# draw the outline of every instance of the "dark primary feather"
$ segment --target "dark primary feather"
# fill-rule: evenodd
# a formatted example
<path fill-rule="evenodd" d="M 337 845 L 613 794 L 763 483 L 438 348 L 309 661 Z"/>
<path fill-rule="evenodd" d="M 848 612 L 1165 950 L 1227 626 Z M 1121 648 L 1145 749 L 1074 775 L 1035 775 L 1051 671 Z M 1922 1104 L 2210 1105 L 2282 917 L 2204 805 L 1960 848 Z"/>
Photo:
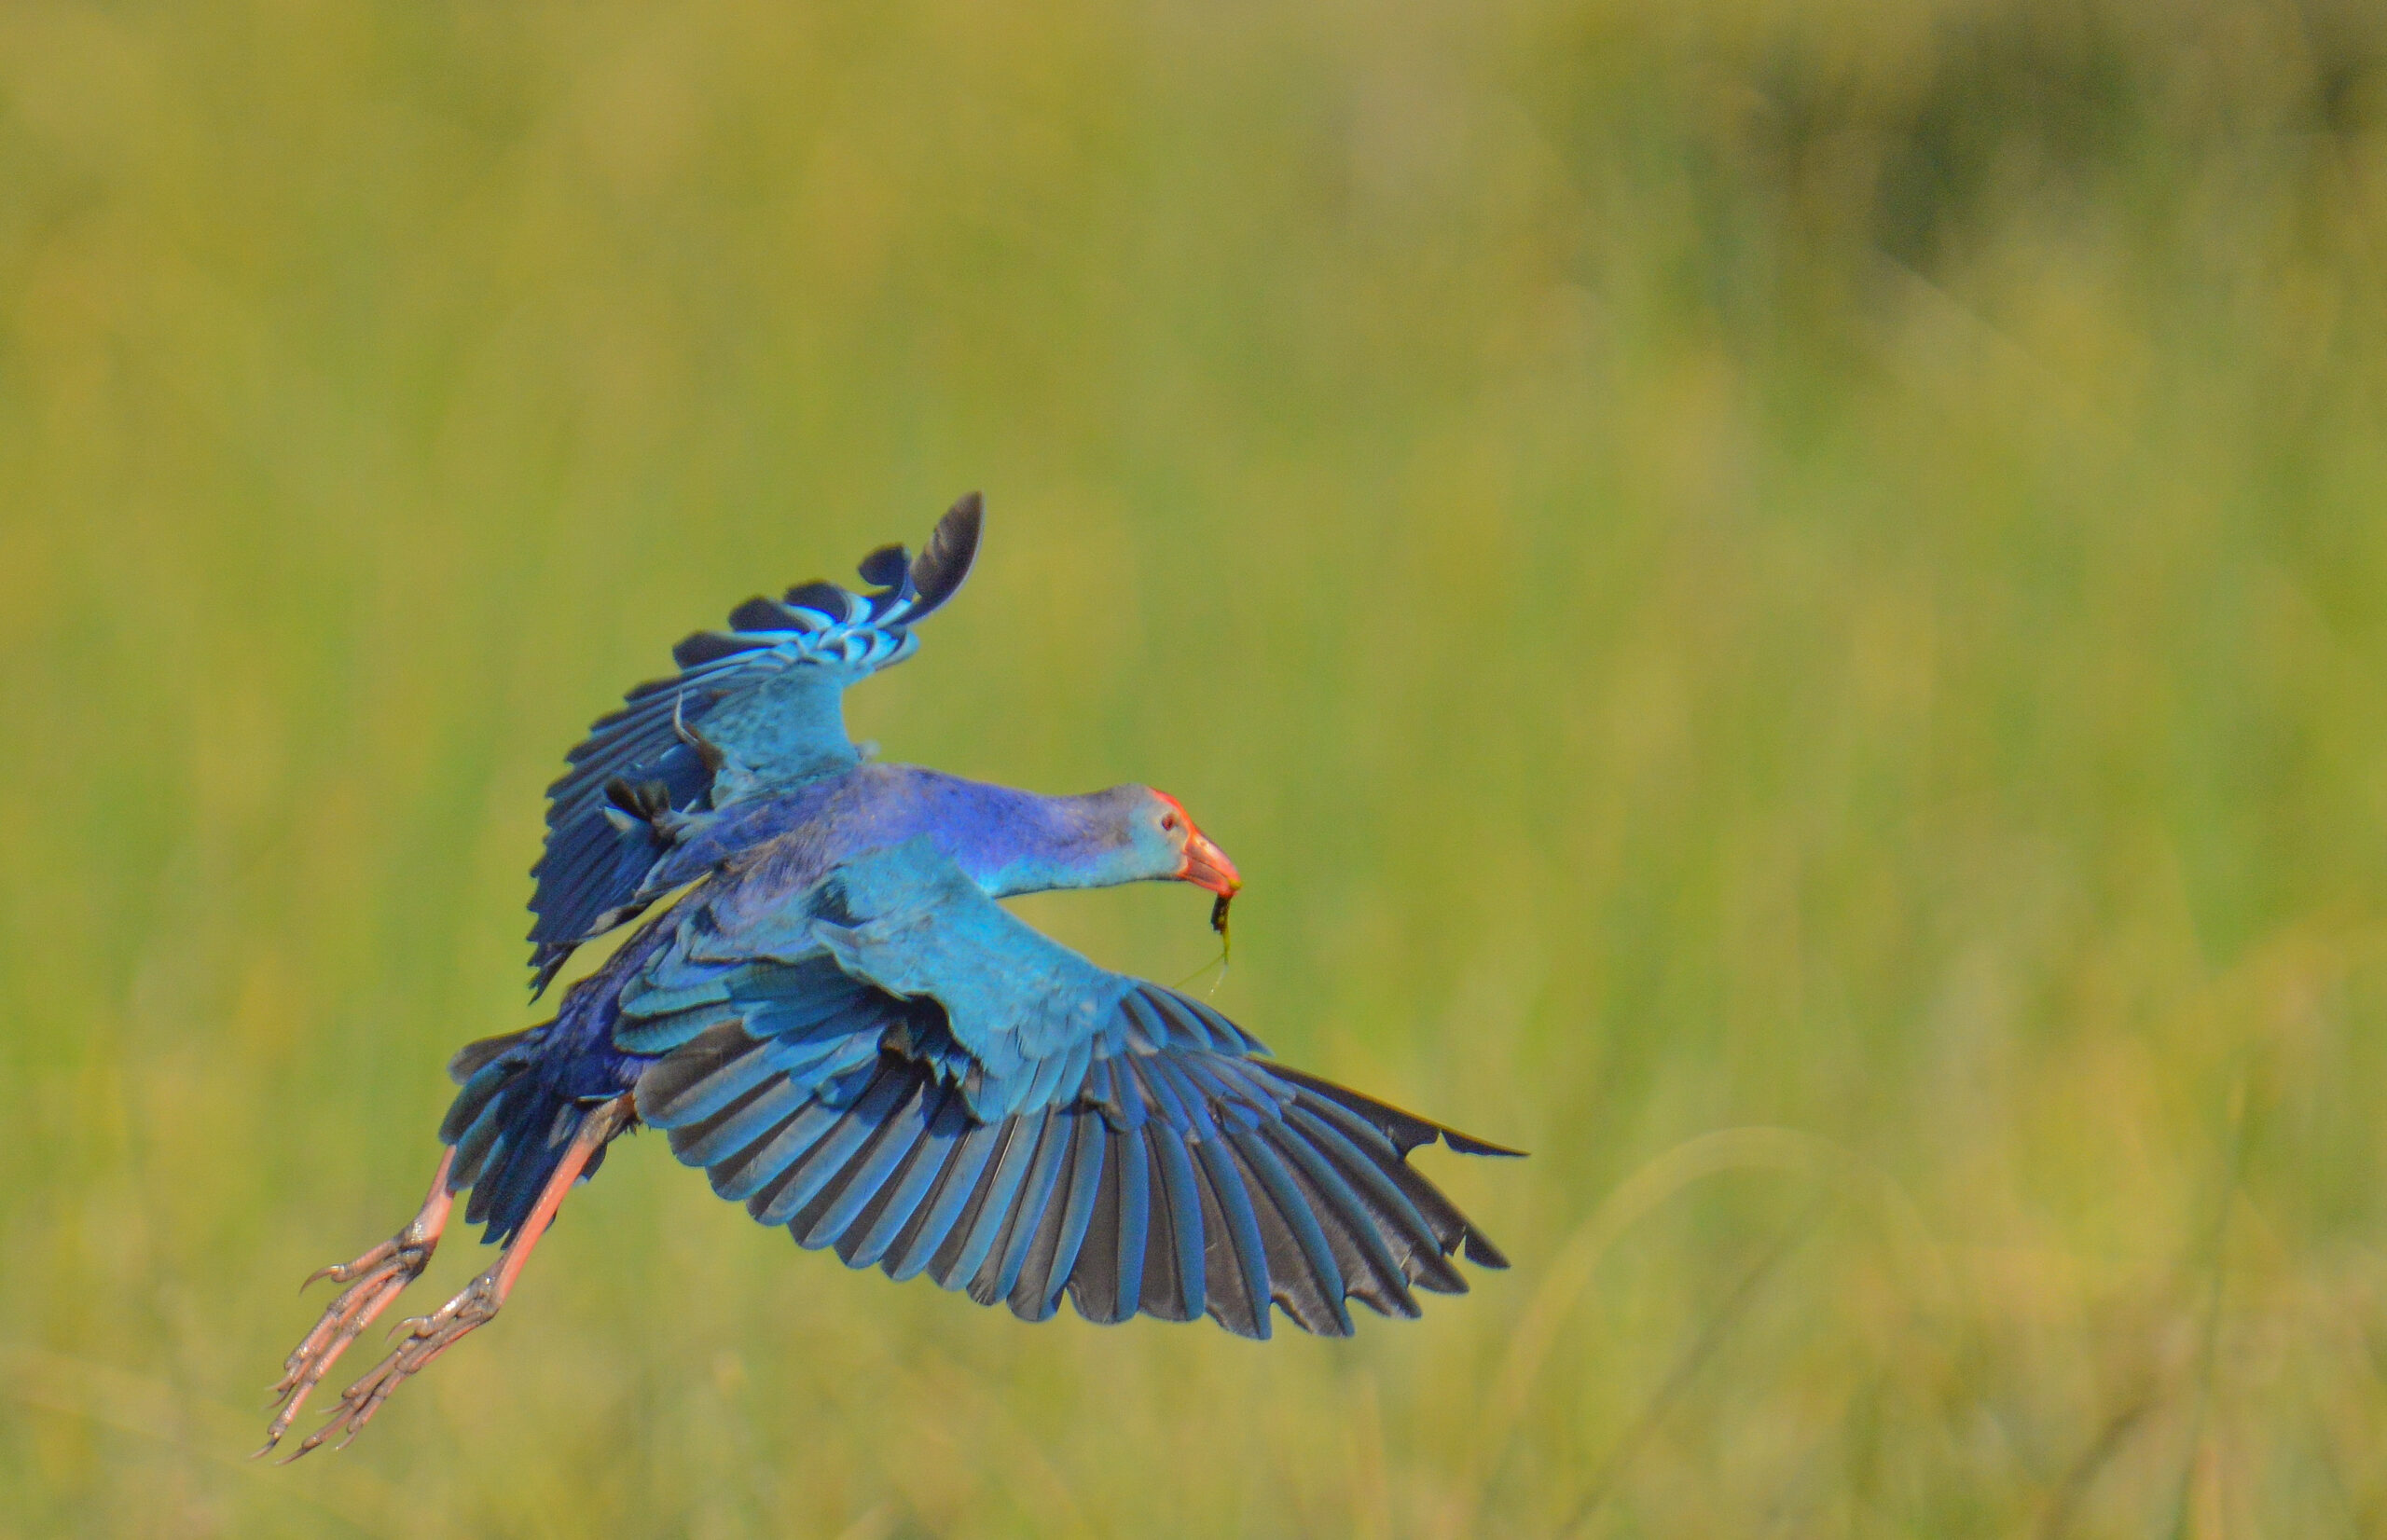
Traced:
<path fill-rule="evenodd" d="M 1258 1042 L 1200 1000 L 1097 969 L 1023 925 L 918 842 L 851 860 L 766 921 L 746 921 L 699 898 L 620 988 L 614 1046 L 654 1057 L 636 1084 L 639 1112 L 727 1197 L 810 1246 L 903 1279 L 924 1272 L 941 1286 L 1041 1321 L 1067 1299 L 1090 1321 L 1211 1316 L 1238 1335 L 1267 1337 L 1273 1306 L 1312 1333 L 1347 1335 L 1352 1299 L 1382 1314 L 1416 1315 L 1416 1291 L 1464 1292 L 1452 1255 L 1502 1268 L 1501 1254 L 1405 1157 L 1435 1139 L 1466 1153 L 1512 1153 L 1318 1078 L 1272 1064 Z"/>
<path fill-rule="evenodd" d="M 984 511 L 982 496 L 974 490 L 959 499 L 935 528 L 919 557 L 911 564 L 910 582 L 917 594 L 917 615 L 924 615 L 941 607 L 958 592 L 969 575 L 976 557 L 982 534 Z"/>
<path fill-rule="evenodd" d="M 862 559 L 860 575 L 876 590 L 860 595 L 825 581 L 798 585 L 780 600 L 752 598 L 731 612 L 728 631 L 693 634 L 672 650 L 680 674 L 637 686 L 568 756 L 571 768 L 550 787 L 545 849 L 533 870 L 533 989 L 543 989 L 577 943 L 636 914 L 643 881 L 670 846 L 659 819 L 624 817 L 606 793 L 611 783 L 660 787 L 664 811 L 699 813 L 838 773 L 859 762 L 842 723 L 841 694 L 850 684 L 909 655 L 918 643 L 910 628 L 955 596 L 973 566 L 983 524 L 983 502 L 972 492 L 943 517 L 918 560 L 907 562 L 901 546 L 883 547 Z"/>

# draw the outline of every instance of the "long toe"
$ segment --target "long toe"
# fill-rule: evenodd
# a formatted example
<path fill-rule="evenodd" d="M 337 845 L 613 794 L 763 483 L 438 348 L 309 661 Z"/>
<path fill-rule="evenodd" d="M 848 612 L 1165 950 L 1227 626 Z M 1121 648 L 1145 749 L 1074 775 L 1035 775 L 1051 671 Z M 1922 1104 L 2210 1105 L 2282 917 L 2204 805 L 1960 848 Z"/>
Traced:
<path fill-rule="evenodd" d="M 395 1348 L 345 1391 L 321 1427 L 308 1437 L 283 1463 L 296 1460 L 336 1438 L 341 1448 L 352 1440 L 395 1390 L 463 1337 L 494 1317 L 504 1299 L 494 1270 L 480 1275 L 433 1314 L 399 1323 L 405 1336 Z M 285 1426 L 293 1405 L 278 1422 Z"/>
<path fill-rule="evenodd" d="M 352 1262 L 324 1269 L 313 1277 L 329 1276 L 347 1285 L 285 1361 L 283 1377 L 271 1387 L 269 1406 L 278 1408 L 257 1456 L 275 1449 L 310 1394 L 347 1349 L 421 1272 L 430 1258 L 430 1248 L 401 1235 Z"/>
<path fill-rule="evenodd" d="M 397 1256 L 404 1241 L 403 1234 L 383 1242 L 362 1256 L 348 1262 L 330 1264 L 317 1270 L 307 1277 L 299 1286 L 302 1293 L 315 1283 L 326 1279 L 344 1285 L 363 1277 L 366 1272 L 379 1270 Z"/>

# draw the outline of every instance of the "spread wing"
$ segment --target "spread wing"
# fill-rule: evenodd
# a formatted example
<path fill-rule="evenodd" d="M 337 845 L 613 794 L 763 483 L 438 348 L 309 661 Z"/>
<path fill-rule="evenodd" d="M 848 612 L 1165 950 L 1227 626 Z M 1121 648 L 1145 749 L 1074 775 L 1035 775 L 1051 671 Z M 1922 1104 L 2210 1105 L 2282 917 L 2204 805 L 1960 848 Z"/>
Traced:
<path fill-rule="evenodd" d="M 638 1108 L 686 1163 L 707 1168 L 716 1191 L 798 1240 L 902 1280 L 920 1273 L 1032 1321 L 1055 1314 L 1065 1293 L 1087 1320 L 1210 1315 L 1237 1335 L 1268 1337 L 1272 1301 L 1309 1332 L 1349 1334 L 1348 1299 L 1387 1314 L 1417 1315 L 1414 1290 L 1464 1292 L 1453 1253 L 1497 1269 L 1506 1259 L 1405 1157 L 1436 1138 L 1465 1153 L 1514 1154 L 1267 1060 L 1260 1043 L 1205 1004 L 1163 987 L 1104 970 L 1017 921 L 922 840 L 844 863 L 802 901 L 746 921 L 699 901 L 623 991 L 614 1043 L 624 1052 L 659 1056 L 638 1082 Z"/>
<path fill-rule="evenodd" d="M 534 869 L 532 961 L 542 989 L 575 944 L 636 914 L 643 879 L 669 846 L 672 818 L 732 805 L 848 769 L 859 761 L 842 723 L 842 694 L 856 681 L 908 657 L 918 645 L 911 627 L 952 598 L 970 572 L 982 529 L 982 500 L 972 492 L 944 516 L 917 560 L 899 546 L 883 547 L 862 561 L 860 574 L 875 590 L 859 594 L 825 581 L 800 584 L 779 600 L 752 598 L 730 613 L 727 630 L 697 632 L 674 647 L 679 674 L 640 685 L 569 754 L 570 770 L 550 787 L 545 848 Z"/>

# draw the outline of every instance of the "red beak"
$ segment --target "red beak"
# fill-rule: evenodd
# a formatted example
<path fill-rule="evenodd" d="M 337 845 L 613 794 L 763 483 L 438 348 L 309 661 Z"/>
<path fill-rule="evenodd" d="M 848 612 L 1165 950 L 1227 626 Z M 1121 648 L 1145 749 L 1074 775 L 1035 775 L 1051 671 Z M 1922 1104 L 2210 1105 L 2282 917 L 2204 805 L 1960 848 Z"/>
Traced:
<path fill-rule="evenodd" d="M 1185 847 L 1185 863 L 1177 874 L 1179 878 L 1225 898 L 1231 898 L 1243 885 L 1233 862 L 1217 845 L 1197 830 L 1190 830 Z"/>

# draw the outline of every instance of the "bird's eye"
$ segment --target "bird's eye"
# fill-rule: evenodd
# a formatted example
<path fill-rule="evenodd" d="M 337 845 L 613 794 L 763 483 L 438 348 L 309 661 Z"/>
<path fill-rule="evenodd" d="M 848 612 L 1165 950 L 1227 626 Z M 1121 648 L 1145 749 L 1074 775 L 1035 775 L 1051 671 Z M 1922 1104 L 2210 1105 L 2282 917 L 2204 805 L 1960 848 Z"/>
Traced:
<path fill-rule="evenodd" d="M 1174 832 L 1179 826 L 1179 820 L 1174 814 L 1165 814 L 1160 822 L 1161 829 L 1166 832 Z"/>

